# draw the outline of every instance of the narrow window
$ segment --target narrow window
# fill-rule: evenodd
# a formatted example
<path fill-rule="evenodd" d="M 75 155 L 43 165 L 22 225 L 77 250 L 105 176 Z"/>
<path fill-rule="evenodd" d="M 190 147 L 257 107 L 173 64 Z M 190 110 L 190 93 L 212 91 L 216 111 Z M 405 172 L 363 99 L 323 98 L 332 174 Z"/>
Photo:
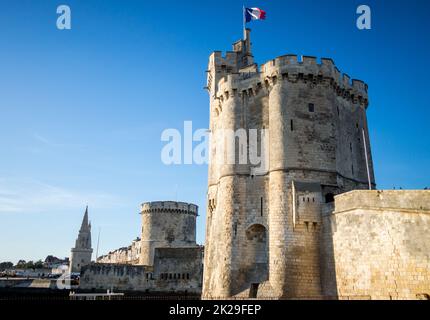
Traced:
<path fill-rule="evenodd" d="M 340 111 L 338 106 L 337 108 L 337 113 L 339 117 L 340 115 Z"/>
<path fill-rule="evenodd" d="M 308 108 L 309 108 L 309 112 L 313 113 L 314 111 L 315 113 L 315 107 L 313 103 L 309 103 Z"/>
<path fill-rule="evenodd" d="M 351 170 L 352 168 L 352 173 L 354 176 L 354 167 L 353 164 Z"/>
<path fill-rule="evenodd" d="M 290 121 L 291 131 L 294 131 L 293 120 Z"/>
<path fill-rule="evenodd" d="M 261 197 L 260 202 L 260 212 L 262 218 L 263 215 L 263 197 Z"/>

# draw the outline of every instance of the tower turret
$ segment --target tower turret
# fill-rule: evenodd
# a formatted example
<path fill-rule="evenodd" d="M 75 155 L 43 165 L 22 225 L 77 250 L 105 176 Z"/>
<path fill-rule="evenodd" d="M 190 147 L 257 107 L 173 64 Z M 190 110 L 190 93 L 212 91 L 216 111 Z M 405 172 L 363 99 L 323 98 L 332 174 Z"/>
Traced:
<path fill-rule="evenodd" d="M 198 206 L 192 204 L 180 202 L 165 201 L 163 202 L 157 202 L 143 203 L 141 206 L 142 225 L 141 242 L 141 252 L 139 261 L 139 265 L 154 266 L 154 256 L 156 248 L 185 248 L 196 247 L 196 221 L 198 214 Z"/>
<path fill-rule="evenodd" d="M 269 61 L 259 67 L 254 62 L 251 50 L 250 31 L 246 30 L 244 39 L 233 44 L 233 51 L 223 55 L 217 51 L 210 55 L 207 84 L 210 99 L 211 161 L 209 167 L 208 199 L 203 292 L 203 298 L 227 298 L 240 296 L 280 298 L 321 297 L 319 242 L 322 213 L 326 202 L 332 202 L 335 195 L 354 190 L 376 187 L 374 178 L 366 111 L 369 103 L 366 83 L 341 73 L 332 60 L 324 58 L 319 61 L 311 56 L 284 55 Z M 242 152 L 249 161 L 252 139 L 250 130 L 268 132 L 265 153 L 261 142 L 257 149 L 262 158 L 267 158 L 266 166 L 257 173 L 254 164 L 238 162 Z M 235 130 L 234 153 L 227 148 L 230 140 L 216 133 L 221 130 Z M 231 154 L 235 155 L 234 163 L 219 163 L 219 159 L 227 159 Z M 245 131 L 245 147 L 237 138 L 239 131 Z"/>
<path fill-rule="evenodd" d="M 91 224 L 88 217 L 88 207 L 87 205 L 84 215 L 80 230 L 77 238 L 75 243 L 75 247 L 71 249 L 70 270 L 73 274 L 75 272 L 79 273 L 82 267 L 91 263 L 91 258 L 93 250 L 91 247 Z"/>

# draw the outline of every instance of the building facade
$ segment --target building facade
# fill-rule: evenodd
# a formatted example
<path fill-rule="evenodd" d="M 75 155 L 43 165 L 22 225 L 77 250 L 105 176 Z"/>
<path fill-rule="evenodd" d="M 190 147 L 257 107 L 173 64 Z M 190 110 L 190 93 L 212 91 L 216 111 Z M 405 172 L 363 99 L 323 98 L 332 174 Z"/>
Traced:
<path fill-rule="evenodd" d="M 97 263 L 110 264 L 121 264 L 138 265 L 140 257 L 141 251 L 141 239 L 137 237 L 130 246 L 121 248 L 110 252 L 107 254 L 97 258 Z"/>

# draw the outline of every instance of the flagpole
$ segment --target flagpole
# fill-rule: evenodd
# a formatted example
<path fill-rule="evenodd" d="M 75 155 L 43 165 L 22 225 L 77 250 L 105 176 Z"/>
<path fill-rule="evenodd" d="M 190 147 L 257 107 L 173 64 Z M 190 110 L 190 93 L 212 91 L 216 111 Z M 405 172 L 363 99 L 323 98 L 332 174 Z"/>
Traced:
<path fill-rule="evenodd" d="M 371 178 L 370 175 L 369 164 L 367 148 L 367 144 L 365 132 L 364 128 L 362 129 L 363 139 L 365 155 L 366 164 L 367 174 L 368 178 L 369 190 L 372 190 Z"/>
<path fill-rule="evenodd" d="M 100 239 L 101 227 L 99 227 L 98 239 L 97 242 L 96 257 L 96 263 L 98 258 L 99 247 Z"/>

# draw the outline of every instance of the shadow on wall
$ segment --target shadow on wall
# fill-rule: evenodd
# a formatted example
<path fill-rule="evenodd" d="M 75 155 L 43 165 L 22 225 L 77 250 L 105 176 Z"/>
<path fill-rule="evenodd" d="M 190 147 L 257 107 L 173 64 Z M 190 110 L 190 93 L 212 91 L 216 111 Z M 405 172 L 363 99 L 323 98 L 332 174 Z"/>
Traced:
<path fill-rule="evenodd" d="M 235 286 L 232 286 L 237 289 L 231 294 L 235 295 L 249 291 L 249 298 L 256 298 L 259 284 L 268 280 L 268 240 L 267 242 L 268 235 L 266 227 L 260 224 L 253 224 L 246 231 L 246 240 L 244 248 L 244 255 L 243 264 L 239 270 L 238 277 L 235 281 L 237 282 Z"/>
<path fill-rule="evenodd" d="M 326 202 L 322 207 L 322 231 L 320 235 L 320 260 L 321 288 L 323 297 L 327 299 L 339 299 L 336 272 L 333 237 L 333 233 L 336 232 L 336 215 L 331 215 L 335 208 L 334 198 L 334 194 L 327 194 L 325 197 Z"/>

